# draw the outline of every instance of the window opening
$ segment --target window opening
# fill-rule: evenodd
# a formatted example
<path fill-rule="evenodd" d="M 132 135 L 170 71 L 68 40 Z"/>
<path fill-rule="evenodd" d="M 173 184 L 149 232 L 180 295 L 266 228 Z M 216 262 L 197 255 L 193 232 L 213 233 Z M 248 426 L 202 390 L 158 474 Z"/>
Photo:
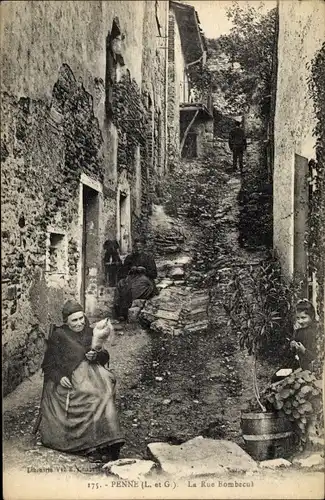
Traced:
<path fill-rule="evenodd" d="M 55 233 L 54 232 L 49 234 L 48 260 L 47 265 L 47 271 L 53 273 L 58 273 L 62 274 L 66 272 L 67 264 L 66 242 L 66 238 L 65 234 Z"/>
<path fill-rule="evenodd" d="M 106 111 L 109 116 L 112 112 L 112 89 L 114 84 L 120 80 L 121 76 L 121 67 L 125 65 L 122 53 L 122 43 L 125 37 L 121 32 L 118 17 L 113 20 L 111 32 L 108 32 L 106 39 Z"/>

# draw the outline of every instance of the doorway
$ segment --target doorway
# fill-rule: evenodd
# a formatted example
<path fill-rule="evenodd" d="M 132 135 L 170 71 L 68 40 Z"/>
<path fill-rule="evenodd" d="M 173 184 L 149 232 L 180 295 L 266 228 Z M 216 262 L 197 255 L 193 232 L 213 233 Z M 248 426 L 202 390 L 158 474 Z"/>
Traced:
<path fill-rule="evenodd" d="M 130 199 L 129 194 L 123 191 L 120 191 L 119 196 L 119 233 L 120 237 L 119 239 L 120 251 L 122 255 L 127 254 L 129 250 L 130 228 Z"/>
<path fill-rule="evenodd" d="M 308 292 L 307 285 L 308 263 L 308 254 L 307 235 L 308 227 L 309 205 L 309 193 L 308 176 L 309 174 L 308 159 L 295 153 L 294 176 L 294 275 L 297 281 L 302 282 L 302 294 L 305 298 Z"/>
<path fill-rule="evenodd" d="M 87 309 L 86 298 L 87 295 L 92 293 L 92 285 L 95 279 L 95 287 L 96 289 L 97 277 L 98 251 L 99 210 L 99 192 L 83 184 L 82 187 L 83 192 L 82 195 L 83 218 L 82 239 L 82 268 L 81 291 L 81 301 L 85 311 Z"/>
<path fill-rule="evenodd" d="M 185 158 L 196 158 L 197 156 L 197 133 L 195 132 L 189 132 L 187 135 L 182 152 L 182 157 Z"/>

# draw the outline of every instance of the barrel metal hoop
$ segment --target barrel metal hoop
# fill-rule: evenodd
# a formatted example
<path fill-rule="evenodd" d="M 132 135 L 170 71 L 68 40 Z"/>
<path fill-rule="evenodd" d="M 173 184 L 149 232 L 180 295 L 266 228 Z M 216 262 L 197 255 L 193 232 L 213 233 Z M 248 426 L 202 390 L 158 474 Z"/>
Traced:
<path fill-rule="evenodd" d="M 242 413 L 241 415 L 241 419 L 244 420 L 264 420 L 284 418 L 274 413 L 268 412 L 266 413 Z"/>
<path fill-rule="evenodd" d="M 252 435 L 243 435 L 244 440 L 249 441 L 259 441 L 274 440 L 288 437 L 292 435 L 292 431 L 288 431 L 288 432 L 279 433 L 275 434 Z"/>

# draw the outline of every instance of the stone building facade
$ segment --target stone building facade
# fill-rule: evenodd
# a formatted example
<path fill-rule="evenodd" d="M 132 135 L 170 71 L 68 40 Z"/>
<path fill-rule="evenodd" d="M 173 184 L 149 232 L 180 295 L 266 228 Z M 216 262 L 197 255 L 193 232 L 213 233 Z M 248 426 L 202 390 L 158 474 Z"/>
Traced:
<path fill-rule="evenodd" d="M 168 1 L 82 2 L 7 2 L 1 5 L 2 128 L 1 132 L 2 192 L 2 322 L 4 390 L 6 394 L 39 368 L 44 349 L 44 342 L 50 323 L 60 323 L 62 303 L 70 296 L 82 301 L 89 316 L 94 317 L 104 310 L 107 292 L 103 262 L 104 242 L 108 239 L 117 239 L 124 254 L 131 249 L 133 236 L 140 231 L 149 215 L 156 188 L 167 167 L 165 148 L 167 133 L 167 50 L 165 41 L 168 33 Z"/>
<path fill-rule="evenodd" d="M 307 242 L 310 220 L 310 205 L 314 190 L 315 173 L 309 160 L 316 159 L 316 143 L 317 137 L 314 132 L 317 121 L 315 103 L 310 92 L 309 80 L 311 75 L 311 63 L 320 50 L 325 41 L 325 2 L 321 0 L 278 0 L 278 36 L 277 57 L 278 61 L 274 125 L 274 170 L 273 174 L 274 196 L 274 247 L 280 259 L 285 274 L 290 277 L 294 276 L 303 282 L 304 293 L 316 304 L 318 300 L 319 286 L 324 289 L 310 271 L 309 262 L 310 251 Z"/>
<path fill-rule="evenodd" d="M 194 7 L 178 2 L 171 1 L 169 14 L 168 59 L 169 98 L 168 107 L 168 146 L 170 166 L 177 163 L 181 157 L 200 157 L 207 148 L 213 145 L 213 117 L 211 92 L 203 88 L 194 76 L 203 71 L 207 56 L 207 49 L 204 36 L 201 30 L 199 19 Z"/>

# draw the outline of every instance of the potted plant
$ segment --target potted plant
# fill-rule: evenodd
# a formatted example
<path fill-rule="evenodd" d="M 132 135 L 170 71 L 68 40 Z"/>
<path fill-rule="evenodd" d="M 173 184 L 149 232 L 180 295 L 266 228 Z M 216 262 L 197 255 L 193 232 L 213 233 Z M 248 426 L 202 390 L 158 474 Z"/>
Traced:
<path fill-rule="evenodd" d="M 322 389 L 320 385 L 321 381 L 317 380 L 314 374 L 307 370 L 303 370 L 300 368 L 281 381 L 271 384 L 266 389 L 264 395 L 264 400 L 268 409 L 276 411 L 286 417 L 293 424 L 293 428 L 299 439 L 299 447 L 301 452 L 307 444 L 307 436 L 309 426 L 316 422 L 321 420 L 322 412 L 321 395 L 322 397 Z"/>
<path fill-rule="evenodd" d="M 273 361 L 280 364 L 288 350 L 284 348 L 284 341 L 288 331 L 292 329 L 291 313 L 292 305 L 295 295 L 295 286 L 282 281 L 280 267 L 275 259 L 271 258 L 262 264 L 239 271 L 233 278 L 229 284 L 227 298 L 224 306 L 229 318 L 228 325 L 238 332 L 239 344 L 242 349 L 246 349 L 252 357 L 252 387 L 254 398 L 249 402 L 249 410 L 241 413 L 241 427 L 247 451 L 257 460 L 264 460 L 272 458 L 288 456 L 291 452 L 294 439 L 294 435 L 291 421 L 281 412 L 265 399 L 260 390 L 257 375 L 257 364 L 259 356 L 273 357 Z"/>

